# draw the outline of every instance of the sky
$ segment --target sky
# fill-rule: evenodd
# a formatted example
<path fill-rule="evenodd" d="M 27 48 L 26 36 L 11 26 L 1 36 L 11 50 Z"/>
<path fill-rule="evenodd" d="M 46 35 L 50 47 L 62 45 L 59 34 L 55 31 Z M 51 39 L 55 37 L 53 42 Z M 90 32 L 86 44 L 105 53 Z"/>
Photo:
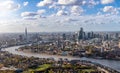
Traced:
<path fill-rule="evenodd" d="M 29 32 L 60 32 L 79 31 L 80 27 L 83 27 L 85 31 L 120 31 L 120 0 L 0 0 L 0 32 L 24 32 L 24 30 L 27 26 Z"/>

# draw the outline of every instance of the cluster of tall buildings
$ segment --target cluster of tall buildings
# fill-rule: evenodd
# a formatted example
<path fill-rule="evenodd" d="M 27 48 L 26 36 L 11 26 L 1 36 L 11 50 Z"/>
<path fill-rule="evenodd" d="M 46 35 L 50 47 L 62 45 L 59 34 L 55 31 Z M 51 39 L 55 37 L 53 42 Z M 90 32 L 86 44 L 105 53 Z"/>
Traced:
<path fill-rule="evenodd" d="M 84 32 L 83 28 L 80 28 L 80 30 L 78 34 L 78 40 L 87 40 L 95 38 L 100 38 L 104 40 L 108 40 L 114 37 L 117 38 L 119 37 L 119 34 L 117 32 L 114 36 L 114 34 L 110 34 L 106 33 L 108 34 L 103 34 L 91 32 Z"/>
<path fill-rule="evenodd" d="M 95 32 L 84 32 L 83 28 L 80 28 L 80 30 L 78 36 L 78 40 L 86 40 L 95 38 L 99 38 L 102 37 L 98 34 L 93 33 Z"/>
<path fill-rule="evenodd" d="M 90 31 L 92 32 L 85 32 L 83 28 L 81 27 L 79 31 L 80 32 L 74 33 L 59 33 L 55 34 L 57 33 L 45 34 L 50 36 L 48 37 L 49 39 L 51 35 L 52 37 L 55 36 L 53 39 L 57 38 L 59 35 L 59 39 L 62 35 L 62 40 L 71 40 L 76 41 L 79 40 L 77 41 L 84 40 L 88 40 L 96 38 L 99 38 L 103 40 L 111 40 L 113 38 L 119 38 L 119 33 L 109 33 L 111 34 L 107 33 L 103 34 L 104 32 L 103 33 L 95 32 Z M 25 31 L 24 38 L 21 34 L 19 37 L 20 40 L 24 40 L 27 44 L 28 40 L 28 35 L 27 28 L 25 28 Z M 35 38 L 39 37 L 41 36 L 38 36 Z M 41 33 L 41 35 L 42 35 L 42 34 Z M 53 36 L 53 34 L 54 34 L 54 35 Z"/>

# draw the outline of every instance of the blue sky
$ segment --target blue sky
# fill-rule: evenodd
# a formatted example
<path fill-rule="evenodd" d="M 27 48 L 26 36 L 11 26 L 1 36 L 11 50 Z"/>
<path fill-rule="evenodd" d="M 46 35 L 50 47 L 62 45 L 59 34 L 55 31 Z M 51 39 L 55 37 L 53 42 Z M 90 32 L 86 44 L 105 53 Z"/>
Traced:
<path fill-rule="evenodd" d="M 98 2 L 100 3 L 96 4 L 95 6 L 93 2 L 93 6 L 91 3 L 91 8 L 89 4 L 87 5 L 78 5 L 85 9 L 84 15 L 87 15 L 96 14 L 100 11 L 102 12 L 100 13 L 105 13 L 101 11 L 103 10 L 100 10 L 105 7 L 106 6 L 112 6 L 116 8 L 119 8 L 120 6 L 120 1 L 118 0 L 114 0 L 113 2 L 105 4 L 101 4 L 100 1 L 100 0 L 82 0 L 84 1 L 88 2 L 86 1 L 90 2 L 91 1 L 92 4 L 92 1 L 97 3 Z M 46 5 L 46 6 L 37 7 L 36 5 L 41 2 L 45 0 L 14 0 L 17 2 L 21 4 L 22 6 L 24 2 L 29 2 L 27 6 L 23 7 L 18 11 L 20 12 L 29 11 L 34 12 L 38 10 L 39 9 L 45 9 L 47 13 L 46 14 L 49 12 L 49 13 L 53 12 L 56 13 L 57 11 L 57 10 L 53 8 L 51 9 L 48 8 L 50 7 Z M 56 2 L 58 1 L 52 0 Z M 108 2 L 111 0 L 107 0 Z M 81 0 L 77 0 L 79 1 Z M 69 5 L 68 7 L 70 7 Z"/>
<path fill-rule="evenodd" d="M 80 27 L 86 28 L 84 29 L 87 31 L 120 31 L 119 26 L 120 28 L 120 0 L 4 0 L 0 0 L 0 29 L 1 27 L 0 32 L 23 32 L 25 27 L 27 27 L 28 28 L 30 32 L 50 32 L 69 31 L 78 31 Z"/>

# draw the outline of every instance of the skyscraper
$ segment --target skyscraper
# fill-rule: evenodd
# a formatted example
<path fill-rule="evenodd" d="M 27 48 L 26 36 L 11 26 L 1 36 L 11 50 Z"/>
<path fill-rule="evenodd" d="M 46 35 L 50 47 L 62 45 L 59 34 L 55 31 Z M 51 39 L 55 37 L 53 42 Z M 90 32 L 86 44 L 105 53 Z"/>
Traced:
<path fill-rule="evenodd" d="M 25 36 L 26 44 L 28 41 L 28 37 L 27 28 L 25 28 Z"/>
<path fill-rule="evenodd" d="M 65 39 L 66 41 L 66 34 L 65 33 L 62 35 L 64 41 Z"/>
<path fill-rule="evenodd" d="M 21 43 L 24 39 L 22 35 L 19 35 L 19 40 Z"/>
<path fill-rule="evenodd" d="M 84 33 L 83 28 L 80 28 L 78 39 L 79 40 L 85 39 L 84 38 Z"/>

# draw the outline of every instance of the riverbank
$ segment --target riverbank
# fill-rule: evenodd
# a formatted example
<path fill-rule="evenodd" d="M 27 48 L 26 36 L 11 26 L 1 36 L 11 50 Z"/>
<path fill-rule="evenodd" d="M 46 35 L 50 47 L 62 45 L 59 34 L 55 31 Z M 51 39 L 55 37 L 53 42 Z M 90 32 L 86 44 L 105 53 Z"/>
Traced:
<path fill-rule="evenodd" d="M 6 51 L 0 51 L 1 55 L 0 56 L 0 60 L 3 67 L 0 68 L 6 67 L 8 69 L 1 70 L 4 71 L 10 70 L 13 71 L 9 73 L 18 73 L 17 71 L 21 71 L 19 73 L 26 71 L 24 72 L 27 73 L 31 73 L 32 70 L 33 73 L 38 72 L 42 73 L 41 72 L 41 71 L 43 72 L 44 70 L 44 73 L 50 73 L 45 71 L 48 70 L 46 71 L 50 71 L 52 68 L 53 73 L 54 72 L 58 71 L 56 72 L 59 73 L 58 70 L 63 72 L 66 71 L 70 72 L 71 73 L 75 72 L 79 73 L 79 71 L 86 72 L 84 73 L 88 72 L 92 73 L 91 72 L 97 73 L 99 72 L 102 73 L 100 72 L 110 73 L 112 69 L 104 71 L 105 70 L 101 67 L 103 69 L 99 69 L 97 68 L 101 66 L 99 64 L 95 64 L 89 61 L 81 60 L 73 60 L 63 59 L 61 58 L 57 61 L 51 58 L 42 58 L 30 57 L 12 54 Z M 46 65 L 51 65 L 51 66 L 46 68 Z M 16 68 L 12 69 L 14 68 L 11 69 L 11 66 Z"/>
<path fill-rule="evenodd" d="M 107 67 L 109 67 L 120 72 L 120 61 L 106 60 L 105 59 L 100 60 L 100 59 L 85 58 L 84 56 L 83 58 L 75 58 L 76 57 L 54 56 L 54 55 L 46 55 L 44 54 L 43 56 L 42 54 L 33 54 L 33 53 L 31 54 L 31 53 L 25 53 L 20 51 L 20 52 L 16 51 L 15 49 L 17 49 L 22 46 L 14 46 L 14 47 L 9 47 L 9 48 L 6 48 L 2 50 L 7 51 L 13 54 L 18 54 L 19 55 L 30 57 L 33 56 L 33 57 L 38 57 L 38 58 L 54 58 L 55 60 L 58 60 L 60 58 L 66 59 L 67 58 L 68 60 L 86 60 L 86 61 L 90 61 L 94 63 L 98 63 Z M 23 46 L 23 45 L 22 45 Z"/>
<path fill-rule="evenodd" d="M 65 56 L 80 57 L 85 57 L 89 58 L 102 59 L 111 60 L 120 61 L 119 55 L 118 57 L 116 54 L 116 56 L 111 53 L 107 52 L 101 52 L 96 50 L 95 52 L 95 49 L 93 50 L 88 50 L 86 49 L 91 47 L 91 49 L 96 48 L 93 46 L 85 46 L 84 49 L 80 48 L 82 49 L 78 48 L 80 49 L 76 48 L 76 49 L 72 47 L 70 48 L 67 47 L 63 49 L 62 47 L 60 48 L 56 47 L 55 45 L 49 44 L 40 44 L 38 45 L 29 45 L 28 47 L 28 45 L 21 47 L 18 49 L 16 50 L 20 51 L 34 53 L 43 54 L 54 55 L 61 56 Z"/>
<path fill-rule="evenodd" d="M 57 55 L 59 54 L 55 55 L 46 53 L 40 52 L 42 53 L 31 52 L 31 50 L 27 50 L 23 49 L 25 50 L 22 50 L 18 49 L 20 50 L 16 49 L 16 51 L 21 52 L 32 54 L 39 54 L 49 56 L 49 55 L 54 56 L 60 57 L 63 56 L 61 57 L 73 58 L 71 57 L 78 58 L 84 58 L 84 56 L 82 57 L 76 56 L 66 55 L 68 56 Z M 110 59 L 99 57 L 85 57 L 88 58 L 94 59 L 105 60 L 109 60 L 116 61 L 120 61 L 120 59 Z"/>

